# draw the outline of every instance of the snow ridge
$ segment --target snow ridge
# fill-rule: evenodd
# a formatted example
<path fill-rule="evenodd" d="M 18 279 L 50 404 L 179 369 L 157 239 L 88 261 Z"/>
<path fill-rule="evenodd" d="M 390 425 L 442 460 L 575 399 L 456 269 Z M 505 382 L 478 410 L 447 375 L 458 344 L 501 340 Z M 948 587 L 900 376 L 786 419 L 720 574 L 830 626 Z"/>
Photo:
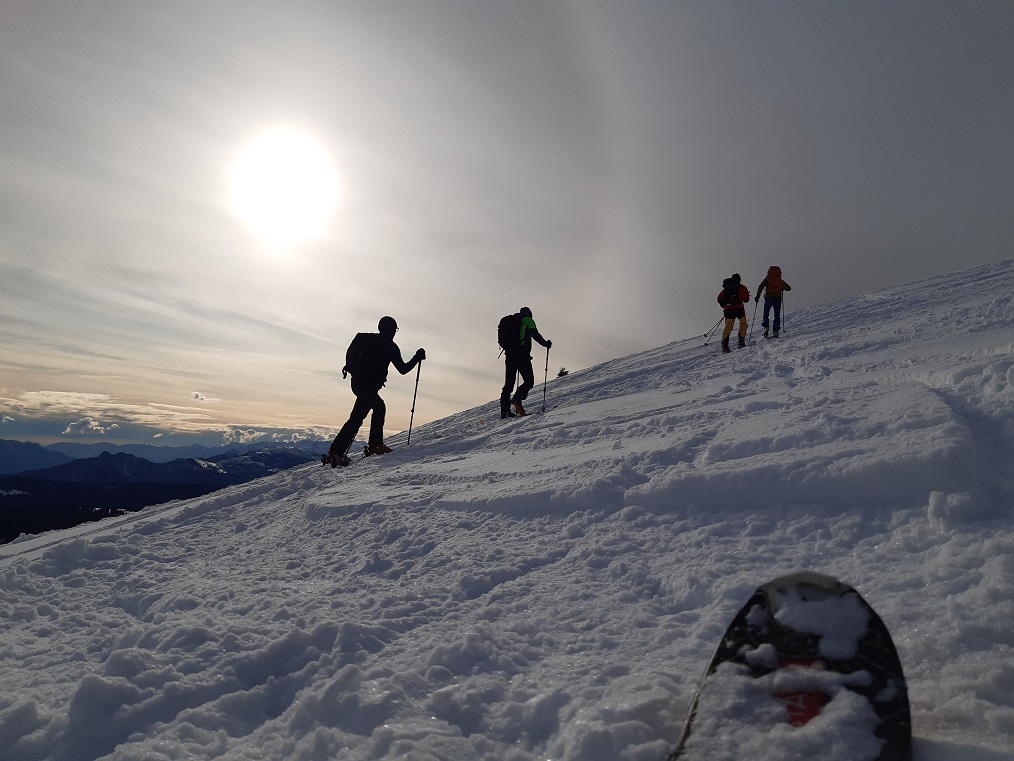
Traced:
<path fill-rule="evenodd" d="M 0 757 L 5 761 L 109 759 L 424 759 L 660 761 L 676 740 L 698 679 L 728 621 L 757 585 L 804 568 L 837 576 L 861 592 L 891 628 L 909 679 L 918 759 L 1014 759 L 1014 670 L 1011 666 L 1014 555 L 1014 263 L 1010 260 L 797 312 L 789 300 L 783 337 L 724 355 L 697 337 L 572 373 L 547 384 L 547 414 L 500 422 L 495 401 L 420 427 L 392 454 L 357 461 L 345 471 L 305 465 L 202 497 L 0 547 Z M 772 757 L 788 758 L 812 746 L 813 737 L 781 729 Z M 834 761 L 850 759 L 848 735 L 829 743 Z M 528 407 L 542 406 L 538 387 Z"/>

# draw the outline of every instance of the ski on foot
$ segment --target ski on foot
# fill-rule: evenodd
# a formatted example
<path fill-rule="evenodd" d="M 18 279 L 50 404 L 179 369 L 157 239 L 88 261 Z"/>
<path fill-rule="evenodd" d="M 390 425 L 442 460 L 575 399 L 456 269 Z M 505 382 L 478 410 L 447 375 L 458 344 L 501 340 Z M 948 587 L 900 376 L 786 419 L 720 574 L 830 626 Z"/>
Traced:
<path fill-rule="evenodd" d="M 372 455 L 377 455 L 389 453 L 393 451 L 392 449 L 383 444 L 375 444 L 373 445 L 364 445 L 364 450 L 363 457 L 368 457 Z"/>
<path fill-rule="evenodd" d="M 322 466 L 330 465 L 332 468 L 341 467 L 345 467 L 349 465 L 351 461 L 346 455 L 340 455 L 329 452 L 321 457 Z"/>

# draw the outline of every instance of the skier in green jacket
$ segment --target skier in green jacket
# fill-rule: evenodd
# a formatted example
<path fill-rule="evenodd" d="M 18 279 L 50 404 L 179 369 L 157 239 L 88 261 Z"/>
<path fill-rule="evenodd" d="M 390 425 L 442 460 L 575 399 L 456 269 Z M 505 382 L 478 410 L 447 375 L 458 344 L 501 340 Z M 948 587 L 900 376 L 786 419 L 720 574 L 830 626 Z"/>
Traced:
<path fill-rule="evenodd" d="M 530 308 L 523 306 L 515 316 L 517 320 L 514 324 L 519 326 L 517 343 L 512 338 L 504 345 L 505 353 L 505 381 L 501 396 L 501 418 L 527 415 L 522 403 L 535 383 L 531 352 L 532 339 L 549 349 L 553 343 L 545 338 L 539 333 Z M 521 375 L 522 382 L 511 397 L 517 373 Z M 512 403 L 514 410 L 509 409 Z"/>

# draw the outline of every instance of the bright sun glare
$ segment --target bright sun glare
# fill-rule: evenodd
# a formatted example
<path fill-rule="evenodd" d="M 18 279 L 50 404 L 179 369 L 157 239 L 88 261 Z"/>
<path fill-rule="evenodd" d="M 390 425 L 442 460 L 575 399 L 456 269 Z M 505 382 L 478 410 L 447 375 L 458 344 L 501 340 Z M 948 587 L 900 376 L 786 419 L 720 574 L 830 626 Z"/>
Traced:
<path fill-rule="evenodd" d="M 296 130 L 278 129 L 262 133 L 241 148 L 235 157 L 229 173 L 229 202 L 231 210 L 267 242 L 278 245 L 293 245 L 319 238 L 325 231 L 339 202 L 339 183 L 330 157 L 322 145 L 307 134 Z"/>

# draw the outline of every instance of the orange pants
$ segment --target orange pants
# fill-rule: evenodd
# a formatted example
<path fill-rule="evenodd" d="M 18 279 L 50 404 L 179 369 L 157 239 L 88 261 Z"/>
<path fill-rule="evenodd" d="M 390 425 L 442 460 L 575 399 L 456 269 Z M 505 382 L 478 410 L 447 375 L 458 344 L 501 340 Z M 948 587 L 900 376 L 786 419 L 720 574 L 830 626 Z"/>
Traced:
<path fill-rule="evenodd" d="M 725 327 L 723 331 L 722 338 L 723 342 L 727 341 L 732 332 L 736 318 L 725 318 Z M 746 338 L 748 327 L 746 318 L 743 316 L 738 318 L 740 322 L 739 327 L 739 334 L 740 338 Z"/>

